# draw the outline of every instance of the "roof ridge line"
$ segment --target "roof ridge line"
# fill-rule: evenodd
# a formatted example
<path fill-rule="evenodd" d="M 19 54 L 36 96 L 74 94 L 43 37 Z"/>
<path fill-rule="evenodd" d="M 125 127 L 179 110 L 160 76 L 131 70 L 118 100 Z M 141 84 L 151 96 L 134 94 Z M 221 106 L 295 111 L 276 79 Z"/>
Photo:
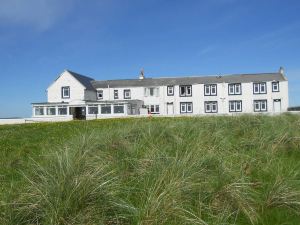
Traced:
<path fill-rule="evenodd" d="M 119 81 L 137 81 L 161 79 L 181 79 L 188 78 L 209 78 L 218 77 L 239 76 L 245 76 L 264 75 L 273 75 L 280 74 L 277 72 L 266 73 L 266 72 L 264 73 L 248 73 L 242 74 L 244 73 L 238 74 L 224 74 L 206 75 L 194 75 L 180 76 L 176 76 L 168 77 L 170 76 L 157 77 L 153 77 L 141 79 L 137 78 L 123 79 L 119 79 L 101 80 L 95 80 L 95 79 L 91 82 L 99 82 Z"/>

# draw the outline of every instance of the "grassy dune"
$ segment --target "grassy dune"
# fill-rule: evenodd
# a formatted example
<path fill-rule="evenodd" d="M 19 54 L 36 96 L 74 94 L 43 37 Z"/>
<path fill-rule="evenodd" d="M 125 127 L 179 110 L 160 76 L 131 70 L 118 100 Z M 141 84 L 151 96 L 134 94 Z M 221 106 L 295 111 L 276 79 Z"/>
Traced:
<path fill-rule="evenodd" d="M 76 224 L 137 225 L 145 225 L 210 224 L 214 225 L 237 224 L 264 224 L 278 225 L 285 224 L 296 225 L 300 224 L 300 116 L 283 115 L 277 117 L 257 116 L 223 117 L 123 119 L 43 124 L 33 124 L 6 126 L 0 126 L 0 224 L 11 225 L 27 224 L 64 225 Z"/>

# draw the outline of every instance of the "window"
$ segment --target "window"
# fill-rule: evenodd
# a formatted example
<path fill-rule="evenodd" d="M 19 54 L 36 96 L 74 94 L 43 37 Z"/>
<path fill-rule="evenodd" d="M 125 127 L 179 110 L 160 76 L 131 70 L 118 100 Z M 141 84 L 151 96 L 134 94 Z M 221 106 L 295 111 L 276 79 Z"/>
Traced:
<path fill-rule="evenodd" d="M 174 96 L 174 86 L 167 86 L 167 95 L 170 96 Z"/>
<path fill-rule="evenodd" d="M 89 105 L 88 108 L 88 114 L 98 114 L 98 106 L 96 105 Z"/>
<path fill-rule="evenodd" d="M 131 93 L 130 89 L 126 89 L 125 91 L 124 89 L 124 99 L 131 99 Z"/>
<path fill-rule="evenodd" d="M 127 111 L 129 115 L 134 115 L 138 114 L 138 108 L 136 104 L 128 104 L 127 107 Z"/>
<path fill-rule="evenodd" d="M 118 90 L 114 90 L 114 99 L 118 99 L 119 98 L 118 94 Z"/>
<path fill-rule="evenodd" d="M 99 99 L 103 99 L 103 90 L 98 90 L 97 93 L 97 98 Z"/>
<path fill-rule="evenodd" d="M 154 96 L 154 88 L 149 88 L 148 91 L 149 89 L 149 94 L 150 96 Z"/>
<path fill-rule="evenodd" d="M 266 94 L 267 92 L 266 86 L 266 82 L 261 82 L 263 83 L 253 83 L 253 93 L 256 94 Z"/>
<path fill-rule="evenodd" d="M 205 104 L 205 113 L 217 113 L 218 111 L 218 105 L 217 101 L 205 101 L 204 106 Z"/>
<path fill-rule="evenodd" d="M 239 101 L 229 101 L 229 112 L 242 112 L 242 101 L 238 100 Z"/>
<path fill-rule="evenodd" d="M 180 93 L 179 93 L 181 97 L 185 97 L 192 96 L 192 86 L 190 85 L 181 85 L 183 86 L 179 86 Z"/>
<path fill-rule="evenodd" d="M 158 97 L 159 95 L 159 88 L 152 87 L 148 87 L 144 89 L 144 93 L 145 97 L 149 96 L 153 96 L 151 97 L 155 96 Z"/>
<path fill-rule="evenodd" d="M 54 107 L 47 107 L 47 115 L 56 115 L 56 108 Z"/>
<path fill-rule="evenodd" d="M 36 116 L 43 115 L 44 115 L 44 107 L 35 107 L 35 114 Z"/>
<path fill-rule="evenodd" d="M 101 114 L 111 114 L 111 105 L 101 105 Z"/>
<path fill-rule="evenodd" d="M 217 85 L 215 84 L 211 84 L 207 85 L 204 85 L 204 95 L 207 96 L 216 96 L 217 94 Z"/>
<path fill-rule="evenodd" d="M 58 107 L 58 115 L 67 115 L 67 107 L 65 106 L 62 106 Z"/>
<path fill-rule="evenodd" d="M 267 110 L 267 100 L 254 100 L 254 112 L 266 112 Z"/>
<path fill-rule="evenodd" d="M 192 113 L 193 111 L 193 103 L 191 102 L 181 102 L 180 105 L 180 113 Z"/>
<path fill-rule="evenodd" d="M 272 82 L 272 92 L 279 92 L 279 82 L 278 81 L 276 82 Z"/>
<path fill-rule="evenodd" d="M 148 105 L 145 107 L 149 110 L 147 111 L 150 112 L 152 114 L 159 114 L 160 113 L 159 106 L 160 105 Z"/>
<path fill-rule="evenodd" d="M 62 98 L 70 98 L 70 87 L 68 86 L 64 86 L 66 87 L 62 87 Z"/>
<path fill-rule="evenodd" d="M 114 110 L 114 112 L 115 114 L 124 113 L 124 105 L 122 104 L 118 104 L 120 105 L 115 105 L 113 106 Z"/>
<path fill-rule="evenodd" d="M 241 95 L 241 83 L 236 83 L 238 84 L 228 84 L 228 94 L 231 95 Z"/>

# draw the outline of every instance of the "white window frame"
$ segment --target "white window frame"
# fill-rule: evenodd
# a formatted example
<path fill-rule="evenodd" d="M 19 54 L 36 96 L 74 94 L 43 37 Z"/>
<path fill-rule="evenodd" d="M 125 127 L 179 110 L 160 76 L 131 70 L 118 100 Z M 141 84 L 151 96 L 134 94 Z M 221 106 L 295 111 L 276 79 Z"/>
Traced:
<path fill-rule="evenodd" d="M 147 89 L 149 90 L 149 96 L 153 97 L 154 95 L 155 97 L 155 88 L 151 87 Z"/>
<path fill-rule="evenodd" d="M 124 114 L 125 110 L 124 104 L 114 104 L 113 107 L 113 113 L 116 114 Z M 115 107 L 119 107 L 122 106 L 123 108 L 123 112 L 116 112 Z"/>
<path fill-rule="evenodd" d="M 240 95 L 242 94 L 241 83 L 231 83 L 233 84 L 228 84 L 228 94 L 231 95 Z"/>
<path fill-rule="evenodd" d="M 119 99 L 119 94 L 118 90 L 114 90 L 114 99 Z"/>
<path fill-rule="evenodd" d="M 267 94 L 267 86 L 266 82 L 261 82 L 257 83 L 258 82 L 254 83 L 253 84 L 253 94 Z"/>
<path fill-rule="evenodd" d="M 254 83 L 253 86 L 253 92 L 254 94 L 258 94 L 260 89 L 259 84 L 260 83 Z"/>
<path fill-rule="evenodd" d="M 67 99 L 70 98 L 70 86 L 63 86 L 61 90 L 62 92 L 62 97 L 63 99 Z M 67 94 L 64 92 L 67 91 Z"/>
<path fill-rule="evenodd" d="M 129 89 L 124 89 L 124 99 L 131 99 L 131 90 Z"/>
<path fill-rule="evenodd" d="M 242 101 L 240 100 L 231 100 L 233 101 L 229 101 L 229 112 L 242 112 Z M 233 108 L 230 107 L 233 106 Z M 238 108 L 239 105 L 239 110 Z"/>
<path fill-rule="evenodd" d="M 104 95 L 104 91 L 102 90 L 97 90 L 97 99 L 103 99 Z"/>
<path fill-rule="evenodd" d="M 279 92 L 280 90 L 279 85 L 279 81 L 275 81 L 273 82 L 272 83 L 272 92 Z"/>
<path fill-rule="evenodd" d="M 254 100 L 253 106 L 254 108 L 254 112 L 266 112 L 268 111 L 267 100 Z M 264 106 L 266 107 L 261 107 Z"/>
<path fill-rule="evenodd" d="M 180 113 L 183 114 L 189 113 L 193 113 L 193 103 L 191 102 L 180 102 Z"/>
<path fill-rule="evenodd" d="M 146 97 L 150 96 L 151 97 L 159 97 L 159 87 L 146 87 L 144 90 L 144 96 Z"/>
<path fill-rule="evenodd" d="M 204 104 L 205 113 L 218 113 L 218 102 L 216 101 L 205 101 Z M 214 107 L 212 106 L 215 106 L 215 109 L 213 109 Z"/>
<path fill-rule="evenodd" d="M 266 91 L 266 83 L 261 83 L 260 86 L 260 93 L 264 94 L 268 93 Z"/>
<path fill-rule="evenodd" d="M 103 104 L 105 105 L 100 105 L 100 114 L 105 114 L 103 115 L 108 114 L 112 114 L 112 105 L 110 104 Z M 106 113 L 103 113 L 102 108 L 104 108 L 105 107 L 110 107 L 110 112 L 108 113 L 104 112 Z"/>
<path fill-rule="evenodd" d="M 204 86 L 204 96 L 217 96 L 217 84 L 207 84 L 205 85 Z"/>
<path fill-rule="evenodd" d="M 146 105 L 146 109 L 147 108 L 149 113 L 154 114 L 160 114 L 160 105 L 156 104 L 152 105 Z"/>
<path fill-rule="evenodd" d="M 68 113 L 68 107 L 66 106 L 58 106 L 57 113 L 57 115 L 67 115 Z M 61 113 L 61 111 L 59 110 L 63 109 L 67 111 L 65 113 Z"/>
<path fill-rule="evenodd" d="M 48 106 L 46 109 L 46 114 L 48 115 L 52 115 L 50 116 L 56 115 L 56 107 L 54 106 Z M 51 110 L 53 110 L 54 108 L 54 114 L 51 114 Z"/>
<path fill-rule="evenodd" d="M 88 114 L 91 115 L 95 115 L 99 114 L 99 109 L 98 105 L 88 105 Z M 97 113 L 90 113 L 90 111 L 93 107 L 94 110 L 96 107 L 97 111 L 96 109 Z"/>
<path fill-rule="evenodd" d="M 44 116 L 45 114 L 45 110 L 43 106 L 35 106 L 34 109 L 35 107 L 34 114 L 35 112 L 35 116 Z M 37 113 L 38 112 L 40 113 Z"/>
<path fill-rule="evenodd" d="M 179 96 L 182 97 L 191 97 L 192 95 L 192 85 L 180 85 L 179 88 Z M 183 89 L 183 93 L 182 91 Z"/>
<path fill-rule="evenodd" d="M 167 86 L 167 95 L 170 96 L 174 96 L 174 86 Z"/>

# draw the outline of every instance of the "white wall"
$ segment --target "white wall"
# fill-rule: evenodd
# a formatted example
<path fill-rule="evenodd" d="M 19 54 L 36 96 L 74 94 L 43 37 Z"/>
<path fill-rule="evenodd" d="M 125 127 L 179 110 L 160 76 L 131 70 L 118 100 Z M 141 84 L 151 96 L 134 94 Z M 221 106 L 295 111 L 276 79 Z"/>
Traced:
<path fill-rule="evenodd" d="M 192 96 L 186 97 L 179 97 L 179 85 L 174 85 L 174 96 L 167 96 L 167 86 L 161 86 L 157 87 L 159 90 L 159 96 L 145 96 L 145 87 L 108 88 L 98 89 L 99 90 L 103 90 L 103 98 L 99 101 L 114 101 L 114 90 L 118 90 L 118 100 L 124 100 L 124 90 L 130 89 L 131 93 L 131 100 L 142 100 L 145 105 L 160 105 L 160 115 L 167 115 L 167 103 L 173 102 L 174 111 L 174 115 L 180 115 L 180 102 L 193 102 L 193 110 L 192 115 L 213 115 L 205 113 L 204 104 L 205 101 L 218 101 L 218 114 L 237 114 L 229 112 L 229 100 L 242 100 L 242 113 L 255 113 L 253 104 L 255 100 L 267 100 L 268 108 L 268 113 L 272 113 L 274 111 L 273 106 L 274 99 L 280 99 L 282 112 L 286 112 L 288 108 L 288 81 L 279 81 L 279 92 L 272 92 L 272 81 L 267 82 L 267 94 L 253 94 L 253 83 L 242 83 L 242 95 L 228 95 L 228 83 L 217 83 L 217 96 L 204 96 L 204 84 L 188 84 L 192 86 Z M 86 90 L 84 86 L 72 76 L 69 72 L 65 71 L 61 75 L 48 89 L 48 103 L 61 102 L 68 102 L 72 105 L 86 105 L 85 100 L 98 101 L 96 92 Z M 61 90 L 63 86 L 70 86 L 70 98 L 63 99 L 61 95 Z M 98 116 L 106 116 L 101 114 Z"/>
<path fill-rule="evenodd" d="M 84 100 L 85 98 L 85 87 L 68 72 L 64 71 L 56 81 L 49 86 L 47 90 L 48 102 L 67 102 Z M 63 86 L 69 86 L 70 88 L 70 98 L 62 98 L 62 94 L 61 91 Z"/>
<path fill-rule="evenodd" d="M 159 96 L 150 96 L 146 97 L 144 93 L 144 87 L 113 88 L 99 89 L 103 91 L 104 96 L 103 100 L 114 100 L 114 90 L 119 90 L 119 100 L 123 100 L 123 93 L 124 89 L 131 89 L 131 99 L 136 99 L 143 100 L 145 105 L 160 105 L 160 114 L 167 115 L 167 102 L 173 102 L 174 110 L 174 114 L 180 114 L 180 102 L 193 102 L 193 115 L 205 114 L 204 103 L 206 101 L 218 101 L 218 114 L 237 114 L 229 112 L 229 100 L 242 100 L 242 113 L 254 113 L 254 100 L 267 100 L 268 108 L 268 113 L 273 113 L 273 103 L 274 99 L 281 99 L 281 104 L 282 112 L 286 112 L 289 104 L 288 101 L 288 81 L 283 81 L 279 82 L 280 92 L 272 92 L 272 81 L 267 82 L 267 94 L 253 94 L 253 83 L 242 83 L 242 95 L 228 95 L 228 83 L 217 83 L 217 96 L 204 96 L 204 84 L 192 84 L 192 96 L 188 97 L 179 97 L 179 85 L 174 85 L 174 96 L 167 96 L 167 86 L 159 86 Z"/>

